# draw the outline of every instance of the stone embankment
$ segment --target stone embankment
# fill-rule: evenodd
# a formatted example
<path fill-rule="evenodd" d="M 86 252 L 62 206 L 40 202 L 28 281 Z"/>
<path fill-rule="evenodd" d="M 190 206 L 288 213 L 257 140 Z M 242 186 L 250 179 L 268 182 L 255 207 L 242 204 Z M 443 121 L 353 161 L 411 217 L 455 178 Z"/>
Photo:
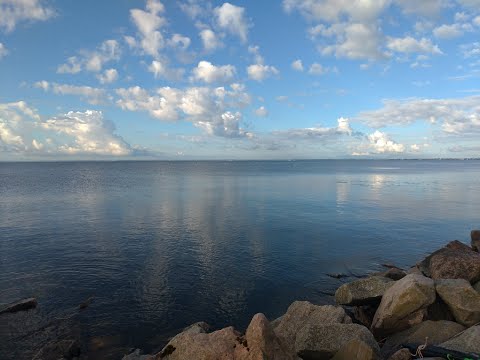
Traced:
<path fill-rule="evenodd" d="M 338 288 L 335 294 L 336 305 L 317 306 L 306 301 L 295 301 L 283 316 L 270 322 L 263 314 L 255 314 L 244 335 L 231 327 L 211 332 L 206 323 L 195 323 L 171 339 L 161 352 L 153 355 L 144 355 L 138 350 L 124 356 L 123 360 L 183 360 L 187 359 L 210 360 L 266 360 L 323 359 L 346 360 L 406 360 L 414 358 L 480 359 L 480 230 L 471 232 L 471 247 L 457 241 L 452 241 L 411 268 L 406 270 L 394 267 L 383 273 L 379 273 L 344 284 Z"/>

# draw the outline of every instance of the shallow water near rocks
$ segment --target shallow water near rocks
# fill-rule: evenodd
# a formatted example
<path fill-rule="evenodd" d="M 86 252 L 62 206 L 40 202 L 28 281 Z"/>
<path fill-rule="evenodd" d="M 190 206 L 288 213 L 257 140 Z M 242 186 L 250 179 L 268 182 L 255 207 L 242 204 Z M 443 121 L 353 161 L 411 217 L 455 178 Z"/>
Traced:
<path fill-rule="evenodd" d="M 169 337 L 193 322 L 204 321 L 217 328 L 232 324 L 243 330 L 255 313 L 262 312 L 272 319 L 282 314 L 292 301 L 307 299 L 316 303 L 331 303 L 329 294 L 350 278 L 334 279 L 326 273 L 358 275 L 380 270 L 383 262 L 407 267 L 454 238 L 468 243 L 470 229 L 480 227 L 480 161 L 333 161 L 146 162 L 0 163 L 0 303 L 7 303 L 35 295 L 39 304 L 37 310 L 0 316 L 0 358 L 28 359 L 43 342 L 60 337 L 78 338 L 91 358 L 117 359 L 132 346 L 149 352 L 158 350 Z M 93 302 L 80 312 L 78 305 L 93 295 Z"/>

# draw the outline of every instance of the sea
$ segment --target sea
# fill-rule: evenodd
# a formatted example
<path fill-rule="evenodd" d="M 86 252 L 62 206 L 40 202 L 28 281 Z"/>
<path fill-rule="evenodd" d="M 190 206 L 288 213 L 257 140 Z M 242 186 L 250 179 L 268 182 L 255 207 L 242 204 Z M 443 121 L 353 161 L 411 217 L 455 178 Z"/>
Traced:
<path fill-rule="evenodd" d="M 135 347 L 147 353 L 158 351 L 175 334 L 194 322 L 205 321 L 215 330 L 232 324 L 240 331 L 244 330 L 255 313 L 261 312 L 272 320 L 284 313 L 293 300 L 307 300 L 317 304 L 332 304 L 334 290 L 344 282 L 383 269 L 382 263 L 407 268 L 451 240 L 470 241 L 470 230 L 480 227 L 480 160 L 305 160 L 301 161 L 156 161 L 0 163 L 0 304 L 7 304 L 23 298 L 35 297 L 39 303 L 35 310 L 0 316 L 0 359 L 30 359 L 43 344 L 56 339 L 77 339 L 81 343 L 83 356 L 90 359 L 118 359 Z M 79 304 L 90 298 L 88 308 L 79 311 Z M 332 278 L 328 274 L 344 274 L 346 278 Z"/>

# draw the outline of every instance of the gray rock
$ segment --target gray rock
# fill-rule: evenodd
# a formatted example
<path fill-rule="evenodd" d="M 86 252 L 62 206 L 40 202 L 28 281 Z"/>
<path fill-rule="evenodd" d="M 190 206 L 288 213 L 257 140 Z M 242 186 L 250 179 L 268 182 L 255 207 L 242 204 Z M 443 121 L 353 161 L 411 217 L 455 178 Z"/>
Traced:
<path fill-rule="evenodd" d="M 471 245 L 472 249 L 478 252 L 480 252 L 480 230 L 472 230 L 471 233 Z"/>
<path fill-rule="evenodd" d="M 470 284 L 467 280 L 461 279 L 445 279 L 436 281 L 436 291 L 449 308 L 458 323 L 462 324 L 468 327 L 476 324 L 480 322 L 480 295 Z"/>
<path fill-rule="evenodd" d="M 387 359 L 390 360 L 411 360 L 412 357 L 410 352 L 409 349 L 405 348 L 404 348 L 397 351 Z"/>
<path fill-rule="evenodd" d="M 153 356 L 149 355 L 142 355 L 142 351 L 139 349 L 135 349 L 134 351 L 129 354 L 124 356 L 122 359 L 123 360 L 153 360 L 154 358 Z"/>
<path fill-rule="evenodd" d="M 344 284 L 338 288 L 335 294 L 335 300 L 338 305 L 366 305 L 380 299 L 386 290 L 393 284 L 393 280 L 385 277 L 375 276 L 361 279 L 348 283 Z"/>
<path fill-rule="evenodd" d="M 424 344 L 428 338 L 428 345 L 437 345 L 446 341 L 466 329 L 465 327 L 454 322 L 448 321 L 425 321 L 399 333 L 397 333 L 389 337 L 382 348 L 382 356 L 387 357 L 400 349 L 402 344 Z"/>
<path fill-rule="evenodd" d="M 464 279 L 472 283 L 474 283 L 480 280 L 480 254 L 474 251 L 468 246 L 458 241 L 452 241 L 443 248 L 434 252 L 417 265 L 423 274 L 434 279 Z"/>
<path fill-rule="evenodd" d="M 36 299 L 34 298 L 27 298 L 5 306 L 3 309 L 0 309 L 0 314 L 9 313 L 14 313 L 19 311 L 23 311 L 35 308 L 38 304 Z"/>
<path fill-rule="evenodd" d="M 398 281 L 385 291 L 372 323 L 372 331 L 379 336 L 383 336 L 404 330 L 422 321 L 426 314 L 427 307 L 433 303 L 436 297 L 434 284 L 433 280 L 420 275 L 410 274 Z"/>
<path fill-rule="evenodd" d="M 407 276 L 409 274 L 412 274 L 423 275 L 422 271 L 416 266 L 411 267 L 407 272 Z"/>
<path fill-rule="evenodd" d="M 65 359 L 69 360 L 80 355 L 80 348 L 78 342 L 74 340 L 63 340 L 59 341 L 54 341 L 47 344 L 33 357 L 33 360 L 52 360 Z"/>
<path fill-rule="evenodd" d="M 341 348 L 335 355 L 331 360 L 374 360 L 379 359 L 379 357 L 376 349 L 362 341 L 357 339 L 353 339 L 343 346 Z"/>
<path fill-rule="evenodd" d="M 404 270 L 397 268 L 391 268 L 385 272 L 383 276 L 391 279 L 395 281 L 399 280 L 406 276 L 407 274 Z"/>
<path fill-rule="evenodd" d="M 298 333 L 295 342 L 295 348 L 298 355 L 303 359 L 316 359 L 329 358 L 335 355 L 342 347 L 347 345 L 351 340 L 359 340 L 363 342 L 373 349 L 375 354 L 379 354 L 380 350 L 371 332 L 364 326 L 356 324 L 340 324 L 336 324 L 322 325 L 318 324 L 314 325 L 308 325 L 302 328 Z"/>
<path fill-rule="evenodd" d="M 343 308 L 328 305 L 324 306 L 320 306 L 314 305 L 306 301 L 296 301 L 290 305 L 286 313 L 282 316 L 280 321 L 274 329 L 275 334 L 286 344 L 290 352 L 295 353 L 295 349 L 294 347 L 296 336 L 301 329 L 307 325 L 314 324 L 324 324 L 347 323 L 351 323 L 352 321 Z"/>
<path fill-rule="evenodd" d="M 476 353 L 480 353 L 480 324 L 469 328 L 462 333 L 455 337 L 441 344 L 440 346 L 448 349 L 465 352 Z"/>

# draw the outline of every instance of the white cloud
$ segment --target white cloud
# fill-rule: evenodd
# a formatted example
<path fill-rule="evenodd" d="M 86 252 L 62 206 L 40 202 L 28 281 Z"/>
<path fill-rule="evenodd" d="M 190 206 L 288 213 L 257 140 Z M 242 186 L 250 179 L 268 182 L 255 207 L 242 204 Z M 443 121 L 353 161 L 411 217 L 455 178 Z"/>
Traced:
<path fill-rule="evenodd" d="M 7 33 L 13 31 L 18 23 L 25 21 L 31 22 L 38 21 L 43 21 L 47 20 L 55 15 L 55 11 L 44 3 L 47 1 L 37 0 L 2 0 L 0 3 L 0 29 L 4 29 Z"/>
<path fill-rule="evenodd" d="M 359 114 L 357 118 L 369 126 L 376 128 L 384 127 L 390 125 L 408 125 L 418 121 L 423 121 L 435 125 L 439 124 L 444 133 L 449 134 L 470 134 L 480 132 L 480 95 L 461 98 L 443 99 L 422 99 L 414 98 L 401 101 L 395 100 L 385 100 L 383 108 L 372 111 L 366 111 Z"/>
<path fill-rule="evenodd" d="M 388 135 L 385 133 L 378 130 L 371 134 L 367 136 L 370 143 L 370 147 L 372 148 L 375 153 L 385 154 L 386 153 L 403 153 L 405 150 L 405 146 L 394 141 L 390 139 Z"/>
<path fill-rule="evenodd" d="M 441 10 L 448 5 L 448 2 L 441 0 L 424 0 L 420 1 L 414 0 L 395 0 L 395 3 L 402 8 L 403 12 L 408 15 L 413 14 L 424 16 L 433 17 L 440 13 Z"/>
<path fill-rule="evenodd" d="M 180 50 L 185 50 L 189 47 L 191 43 L 191 39 L 188 37 L 184 36 L 180 34 L 173 34 L 171 38 L 168 42 L 169 45 L 175 48 L 182 49 Z"/>
<path fill-rule="evenodd" d="M 263 106 L 261 106 L 255 110 L 255 115 L 259 117 L 267 117 L 269 113 L 268 114 L 268 110 Z"/>
<path fill-rule="evenodd" d="M 65 73 L 76 74 L 83 70 L 94 72 L 100 72 L 105 64 L 109 62 L 119 60 L 121 51 L 119 43 L 115 40 L 106 40 L 94 51 L 81 50 L 79 56 L 73 56 L 68 58 L 66 63 L 60 65 L 57 69 L 57 73 Z"/>
<path fill-rule="evenodd" d="M 422 38 L 418 40 L 410 36 L 408 36 L 401 38 L 393 38 L 391 37 L 387 39 L 387 48 L 393 51 L 403 53 L 417 53 L 438 54 L 442 54 L 442 52 L 437 45 L 433 44 L 430 40 L 426 38 Z"/>
<path fill-rule="evenodd" d="M 416 152 L 420 151 L 421 147 L 420 145 L 416 144 L 412 144 L 410 147 L 412 151 Z"/>
<path fill-rule="evenodd" d="M 480 6 L 480 0 L 458 0 L 460 4 L 462 4 L 464 6 L 473 8 L 478 10 L 478 9 Z"/>
<path fill-rule="evenodd" d="M 291 65 L 292 69 L 302 72 L 304 69 L 303 65 L 302 60 L 298 59 L 294 61 L 293 61 Z"/>
<path fill-rule="evenodd" d="M 462 51 L 465 58 L 480 56 L 480 42 L 473 42 L 475 43 L 465 44 L 460 46 L 461 51 Z"/>
<path fill-rule="evenodd" d="M 202 81 L 206 83 L 224 83 L 232 80 L 235 75 L 236 71 L 235 66 L 231 65 L 216 66 L 211 63 L 207 61 L 200 61 L 197 66 L 197 67 L 192 70 L 193 80 Z"/>
<path fill-rule="evenodd" d="M 277 131 L 273 132 L 274 135 L 279 136 L 283 138 L 294 139 L 333 139 L 339 136 L 351 136 L 355 134 L 351 127 L 348 119 L 344 118 L 338 118 L 336 127 L 321 127 L 303 128 L 291 129 L 283 131 Z"/>
<path fill-rule="evenodd" d="M 253 80 L 257 81 L 261 81 L 270 76 L 279 74 L 279 71 L 273 66 L 266 65 L 260 64 L 254 64 L 247 67 L 247 69 L 248 77 Z"/>
<path fill-rule="evenodd" d="M 210 29 L 204 29 L 200 31 L 199 35 L 202 41 L 204 49 L 207 51 L 211 51 L 221 46 L 221 42 L 218 38 L 214 31 Z"/>
<path fill-rule="evenodd" d="M 0 59 L 4 57 L 9 53 L 5 46 L 1 43 L 0 44 Z"/>
<path fill-rule="evenodd" d="M 325 74 L 328 70 L 325 67 L 318 63 L 313 63 L 310 67 L 308 73 L 314 75 L 321 75 Z"/>
<path fill-rule="evenodd" d="M 247 42 L 248 32 L 249 25 L 245 16 L 245 9 L 242 7 L 238 7 L 227 2 L 216 8 L 215 7 L 214 12 L 218 26 L 232 34 L 236 35 L 240 38 L 243 43 Z"/>
<path fill-rule="evenodd" d="M 108 84 L 114 82 L 118 79 L 118 72 L 116 69 L 112 68 L 106 70 L 101 74 L 97 75 L 97 77 L 102 84 Z"/>
<path fill-rule="evenodd" d="M 106 99 L 107 95 L 105 90 L 88 86 L 79 86 L 66 84 L 50 83 L 44 80 L 38 82 L 34 84 L 35 87 L 43 89 L 45 91 L 51 91 L 56 94 L 63 95 L 71 95 L 78 96 L 90 103 L 95 105 L 103 103 Z"/>
<path fill-rule="evenodd" d="M 158 88 L 153 94 L 137 86 L 126 89 L 117 89 L 118 100 L 117 105 L 123 109 L 131 111 L 146 111 L 154 118 L 165 121 L 174 121 L 182 119 L 191 122 L 195 126 L 200 128 L 210 135 L 233 137 L 250 137 L 249 133 L 240 128 L 241 110 L 250 104 L 251 98 L 245 91 L 244 86 L 239 84 L 232 84 L 229 89 L 222 87 L 213 88 L 203 87 L 191 87 L 183 90 L 167 87 Z"/>
<path fill-rule="evenodd" d="M 139 9 L 134 9 L 130 10 L 130 15 L 140 34 L 140 39 L 138 44 L 130 39 L 127 40 L 128 44 L 140 46 L 146 54 L 150 55 L 156 58 L 159 56 L 159 52 L 165 45 L 165 41 L 163 35 L 159 30 L 166 24 L 166 19 L 159 14 L 163 13 L 165 10 L 163 4 L 157 0 L 147 0 L 146 11 Z"/>
<path fill-rule="evenodd" d="M 448 24 L 444 24 L 435 28 L 433 31 L 434 36 L 438 38 L 445 39 L 450 39 L 458 37 L 464 34 L 461 28 L 458 24 L 454 24 L 446 25 Z"/>
<path fill-rule="evenodd" d="M 473 24 L 477 26 L 480 26 L 480 16 L 476 16 L 473 20 Z"/>
<path fill-rule="evenodd" d="M 148 71 L 153 73 L 155 78 L 158 78 L 164 75 L 166 71 L 166 67 L 165 66 L 162 62 L 155 60 L 153 60 L 151 64 L 148 68 Z"/>
<path fill-rule="evenodd" d="M 28 144 L 25 136 L 32 133 L 32 129 L 35 127 L 35 122 L 40 119 L 36 110 L 30 107 L 23 101 L 9 103 L 0 104 L 0 149 L 4 152 L 22 152 L 28 150 Z"/>

